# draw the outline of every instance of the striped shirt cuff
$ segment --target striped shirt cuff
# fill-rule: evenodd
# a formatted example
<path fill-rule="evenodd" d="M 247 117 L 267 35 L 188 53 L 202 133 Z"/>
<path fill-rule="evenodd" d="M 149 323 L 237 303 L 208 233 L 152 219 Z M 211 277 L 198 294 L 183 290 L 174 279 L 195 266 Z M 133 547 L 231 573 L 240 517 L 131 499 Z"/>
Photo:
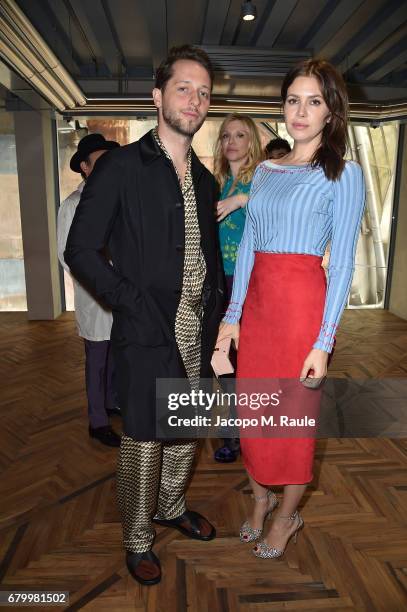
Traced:
<path fill-rule="evenodd" d="M 238 323 L 241 317 L 242 309 L 242 308 L 238 303 L 234 302 L 230 302 L 227 310 L 222 320 L 222 321 L 227 323 L 234 324 Z"/>
<path fill-rule="evenodd" d="M 331 353 L 333 349 L 334 341 L 323 341 L 319 339 L 313 344 L 313 349 L 317 349 L 322 350 L 328 353 Z"/>
<path fill-rule="evenodd" d="M 316 342 L 314 343 L 313 348 L 325 351 L 331 354 L 335 341 L 335 336 L 337 328 L 337 324 L 324 321 L 322 324 L 318 338 Z"/>

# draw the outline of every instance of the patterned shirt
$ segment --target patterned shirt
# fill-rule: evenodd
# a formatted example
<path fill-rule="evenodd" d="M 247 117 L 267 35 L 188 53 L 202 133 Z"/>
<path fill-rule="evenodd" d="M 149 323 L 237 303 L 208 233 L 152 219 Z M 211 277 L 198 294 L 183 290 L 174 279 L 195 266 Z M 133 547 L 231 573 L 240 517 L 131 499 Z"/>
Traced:
<path fill-rule="evenodd" d="M 332 351 L 335 333 L 346 303 L 352 281 L 356 248 L 365 201 L 365 185 L 361 167 L 356 162 L 347 162 L 339 180 L 335 181 L 328 180 L 320 167 L 279 165 L 267 160 L 258 166 L 254 175 L 248 204 L 246 225 L 238 253 L 231 302 L 223 320 L 229 323 L 239 322 L 248 286 L 256 252 L 309 254 L 323 257 L 329 239 L 331 248 L 328 272 L 328 282 L 323 319 L 318 337 L 312 347 L 328 352 Z"/>
<path fill-rule="evenodd" d="M 184 202 L 185 238 L 183 280 L 181 295 L 176 315 L 175 326 L 175 334 L 177 345 L 181 354 L 188 378 L 195 383 L 199 377 L 201 354 L 201 335 L 203 310 L 202 299 L 203 284 L 206 276 L 206 264 L 200 244 L 201 237 L 197 213 L 197 206 L 191 168 L 191 149 L 189 149 L 187 159 L 187 168 L 183 183 L 168 152 L 159 137 L 157 127 L 153 131 L 153 137 L 167 158 L 172 163 L 180 184 Z"/>
<path fill-rule="evenodd" d="M 226 275 L 231 276 L 234 274 L 238 248 L 243 234 L 246 217 L 246 207 L 241 207 L 230 214 L 219 223 L 219 236 L 224 270 Z M 243 184 L 241 181 L 237 182 L 232 192 L 229 193 L 233 183 L 233 178 L 230 174 L 222 190 L 220 198 L 222 200 L 238 194 L 249 194 L 251 183 Z"/>

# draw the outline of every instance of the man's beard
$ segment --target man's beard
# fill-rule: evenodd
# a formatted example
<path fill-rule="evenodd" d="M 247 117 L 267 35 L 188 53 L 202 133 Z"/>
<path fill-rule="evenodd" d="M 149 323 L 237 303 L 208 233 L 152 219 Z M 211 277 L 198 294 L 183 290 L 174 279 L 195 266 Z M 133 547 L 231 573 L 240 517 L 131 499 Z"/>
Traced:
<path fill-rule="evenodd" d="M 162 114 L 165 121 L 174 131 L 183 136 L 191 138 L 201 127 L 205 120 L 205 116 L 200 119 L 198 123 L 195 123 L 194 120 L 183 120 L 174 113 L 162 107 Z"/>

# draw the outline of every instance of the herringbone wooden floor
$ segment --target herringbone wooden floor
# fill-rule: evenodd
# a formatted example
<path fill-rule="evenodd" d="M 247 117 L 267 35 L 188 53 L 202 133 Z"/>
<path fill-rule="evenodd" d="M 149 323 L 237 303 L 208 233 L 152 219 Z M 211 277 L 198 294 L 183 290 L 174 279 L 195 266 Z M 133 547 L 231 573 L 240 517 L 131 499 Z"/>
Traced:
<path fill-rule="evenodd" d="M 373 611 L 400 612 L 407 610 L 407 440 L 385 439 L 335 439 L 318 441 L 314 481 L 301 504 L 305 525 L 296 546 L 290 545 L 282 561 L 257 560 L 236 536 L 250 505 L 249 488 L 241 462 L 222 467 L 212 460 L 214 444 L 209 440 L 202 449 L 188 496 L 189 506 L 207 515 L 217 526 L 218 538 L 210 543 L 194 542 L 171 530 L 159 529 L 155 547 L 163 566 L 163 582 L 156 587 L 142 588 L 127 575 L 121 547 L 121 532 L 115 500 L 115 470 L 116 452 L 88 439 L 85 406 L 82 342 L 76 337 L 72 314 L 66 314 L 54 322 L 25 322 L 25 314 L 1 314 L 1 393 L 0 462 L 2 474 L 0 486 L 0 590 L 52 589 L 70 591 L 70 606 L 65 610 L 90 610 L 168 612 L 261 612 L 283 610 L 357 612 Z M 338 338 L 338 348 L 330 370 L 331 375 L 355 377 L 407 377 L 407 322 L 382 311 L 347 311 Z M 120 419 L 114 419 L 115 428 L 120 429 Z"/>

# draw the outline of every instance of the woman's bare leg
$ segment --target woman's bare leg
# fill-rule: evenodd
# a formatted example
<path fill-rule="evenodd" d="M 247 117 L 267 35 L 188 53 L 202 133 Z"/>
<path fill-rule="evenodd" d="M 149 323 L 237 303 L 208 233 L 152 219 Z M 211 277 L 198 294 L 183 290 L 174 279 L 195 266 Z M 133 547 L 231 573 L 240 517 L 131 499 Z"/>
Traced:
<path fill-rule="evenodd" d="M 263 527 L 265 515 L 270 504 L 267 495 L 267 493 L 270 487 L 266 487 L 262 485 L 257 482 L 248 474 L 250 484 L 252 489 L 253 495 L 257 497 L 262 497 L 265 499 L 259 500 L 254 500 L 253 504 L 252 511 L 248 518 L 248 522 L 253 529 L 258 529 Z"/>
<path fill-rule="evenodd" d="M 278 518 L 292 515 L 297 509 L 300 501 L 304 494 L 307 484 L 300 484 L 296 485 L 286 485 L 284 488 L 284 495 L 279 507 L 273 514 L 273 520 L 270 528 L 264 540 L 269 545 L 280 550 L 284 550 L 290 536 L 295 530 L 299 523 L 299 519 L 293 520 L 285 518 Z"/>

